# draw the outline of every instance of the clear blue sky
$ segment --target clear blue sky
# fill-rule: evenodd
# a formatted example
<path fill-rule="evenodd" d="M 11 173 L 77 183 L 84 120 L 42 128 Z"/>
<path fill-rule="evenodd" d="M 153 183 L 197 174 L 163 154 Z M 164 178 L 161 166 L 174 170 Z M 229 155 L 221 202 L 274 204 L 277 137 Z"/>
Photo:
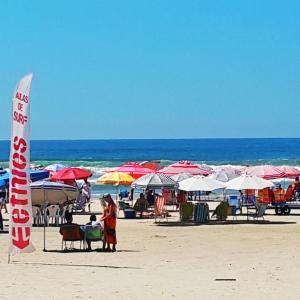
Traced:
<path fill-rule="evenodd" d="M 80 1 L 24 1 L 2 0 L 0 6 L 0 139 L 10 139 L 11 97 L 17 81 L 26 73 L 33 72 L 31 108 L 33 139 L 129 138 L 272 137 L 300 137 L 300 1 L 252 0 L 187 1 L 170 0 L 102 1 L 98 0 Z"/>

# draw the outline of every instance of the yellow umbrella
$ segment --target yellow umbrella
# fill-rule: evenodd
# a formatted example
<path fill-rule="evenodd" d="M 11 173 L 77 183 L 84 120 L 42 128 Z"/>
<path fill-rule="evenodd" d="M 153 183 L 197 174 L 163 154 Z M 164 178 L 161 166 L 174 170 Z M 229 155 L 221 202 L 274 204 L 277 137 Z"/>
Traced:
<path fill-rule="evenodd" d="M 96 184 L 105 185 L 112 185 L 117 187 L 116 190 L 116 201 L 118 197 L 118 186 L 123 185 L 131 185 L 132 182 L 135 181 L 135 178 L 126 173 L 120 172 L 110 172 L 103 175 L 97 179 Z"/>
<path fill-rule="evenodd" d="M 131 185 L 131 183 L 135 180 L 133 177 L 126 173 L 120 172 L 110 172 L 103 175 L 97 179 L 96 184 L 105 185 L 112 185 L 116 186 L 123 185 Z"/>

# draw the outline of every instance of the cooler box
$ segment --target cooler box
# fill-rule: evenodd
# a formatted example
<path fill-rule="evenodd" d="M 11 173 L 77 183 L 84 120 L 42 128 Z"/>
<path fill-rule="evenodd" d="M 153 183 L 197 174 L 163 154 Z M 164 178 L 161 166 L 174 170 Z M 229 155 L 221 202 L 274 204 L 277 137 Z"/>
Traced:
<path fill-rule="evenodd" d="M 125 209 L 124 211 L 124 215 L 125 219 L 132 219 L 136 218 L 136 211 L 133 209 Z"/>

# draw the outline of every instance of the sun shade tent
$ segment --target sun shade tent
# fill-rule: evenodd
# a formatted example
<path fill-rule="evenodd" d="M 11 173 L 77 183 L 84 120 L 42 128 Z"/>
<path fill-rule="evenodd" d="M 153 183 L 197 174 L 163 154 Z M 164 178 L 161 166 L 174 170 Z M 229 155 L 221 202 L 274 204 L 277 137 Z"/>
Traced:
<path fill-rule="evenodd" d="M 274 185 L 272 182 L 255 176 L 245 175 L 243 175 L 234 179 L 233 179 L 226 183 L 226 189 L 237 190 L 259 190 L 270 187 L 273 187 Z"/>
<path fill-rule="evenodd" d="M 163 174 L 170 175 L 174 175 L 182 173 L 187 173 L 193 175 L 209 175 L 210 173 L 210 171 L 201 167 L 201 166 L 193 164 L 189 161 L 180 161 L 176 163 L 166 167 L 158 171 L 158 173 Z"/>
<path fill-rule="evenodd" d="M 202 191 L 209 192 L 219 189 L 223 189 L 225 188 L 225 184 L 221 182 L 211 178 L 199 175 L 197 175 L 179 182 L 179 190 L 190 192 Z"/>
<path fill-rule="evenodd" d="M 149 189 L 154 190 L 158 189 L 167 188 L 174 189 L 178 187 L 178 183 L 168 176 L 163 174 L 149 174 L 143 176 L 136 180 L 131 184 L 131 187 L 135 189 Z"/>

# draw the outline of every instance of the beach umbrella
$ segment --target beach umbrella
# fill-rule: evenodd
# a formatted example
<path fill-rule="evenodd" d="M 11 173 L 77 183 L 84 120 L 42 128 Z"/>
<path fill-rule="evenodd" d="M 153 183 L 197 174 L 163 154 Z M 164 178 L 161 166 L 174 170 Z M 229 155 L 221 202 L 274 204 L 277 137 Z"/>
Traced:
<path fill-rule="evenodd" d="M 241 171 L 238 170 L 233 167 L 227 166 L 225 167 L 215 168 L 213 174 L 209 175 L 210 178 L 220 181 L 224 182 L 228 182 L 228 181 L 233 179 L 241 175 Z"/>
<path fill-rule="evenodd" d="M 111 185 L 116 186 L 116 201 L 118 198 L 118 193 L 119 195 L 118 187 L 121 185 L 129 185 L 136 179 L 126 173 L 120 172 L 110 172 L 112 173 L 107 173 L 103 175 L 97 179 L 96 184 L 103 185 Z"/>
<path fill-rule="evenodd" d="M 128 162 L 126 163 L 113 169 L 116 172 L 121 172 L 129 174 L 131 176 L 136 179 L 144 175 L 149 174 L 155 172 L 151 169 L 147 168 L 143 166 L 138 163 L 134 162 Z"/>
<path fill-rule="evenodd" d="M 55 182 L 43 181 L 38 181 L 30 184 L 31 189 L 31 193 L 32 205 L 40 205 L 46 202 L 49 204 L 60 204 L 65 202 L 69 200 L 75 200 L 78 198 L 79 192 L 78 188 L 64 184 Z"/>
<path fill-rule="evenodd" d="M 49 172 L 44 170 L 30 170 L 30 179 L 32 182 L 44 179 L 49 177 Z M 9 183 L 10 173 L 8 172 L 0 176 L 0 187 L 3 187 Z"/>
<path fill-rule="evenodd" d="M 260 165 L 258 166 L 250 166 L 245 168 L 242 172 L 244 174 L 260 177 L 264 179 L 271 180 L 269 179 L 283 178 L 284 176 L 284 172 L 282 171 L 277 167 L 270 165 Z"/>
<path fill-rule="evenodd" d="M 178 174 L 170 176 L 174 181 L 179 182 L 183 181 L 184 180 L 193 176 L 193 175 L 185 173 L 182 173 Z"/>
<path fill-rule="evenodd" d="M 199 175 L 197 175 L 179 182 L 179 190 L 187 191 L 188 192 L 203 191 L 208 192 L 219 189 L 224 189 L 225 187 L 224 183 L 221 182 L 211 178 Z"/>
<path fill-rule="evenodd" d="M 45 208 L 47 204 L 60 204 L 64 203 L 69 200 L 76 200 L 79 195 L 79 190 L 75 187 L 67 185 L 60 183 L 45 181 L 38 181 L 30 184 L 31 190 L 31 199 L 33 205 L 43 205 Z M 44 251 L 46 251 L 46 229 L 45 231 L 46 222 L 44 219 L 44 231 L 43 229 L 44 237 Z"/>
<path fill-rule="evenodd" d="M 163 174 L 157 174 L 151 173 L 153 174 L 148 174 L 143 176 L 136 180 L 131 184 L 131 187 L 135 189 L 137 188 L 144 189 L 148 189 L 146 188 L 153 190 L 157 189 L 168 188 L 173 189 L 178 187 L 178 183 L 168 176 Z"/>
<path fill-rule="evenodd" d="M 123 185 L 129 185 L 136 179 L 126 173 L 120 172 L 111 172 L 103 175 L 96 180 L 96 184 L 105 185 L 112 185 L 116 186 Z"/>
<path fill-rule="evenodd" d="M 148 168 L 152 170 L 157 171 L 163 168 L 165 166 L 161 163 L 156 161 L 146 161 L 139 164 L 142 165 L 144 167 Z"/>
<path fill-rule="evenodd" d="M 54 164 L 52 164 L 45 167 L 44 169 L 48 171 L 52 174 L 56 173 L 57 172 L 66 168 L 68 167 L 62 164 L 56 163 Z"/>
<path fill-rule="evenodd" d="M 169 175 L 173 175 L 183 173 L 187 173 L 193 175 L 209 175 L 210 173 L 210 171 L 198 165 L 192 164 L 192 162 L 188 161 L 179 161 L 179 162 L 172 164 L 158 171 L 158 173 Z"/>
<path fill-rule="evenodd" d="M 278 169 L 280 169 L 283 173 L 284 171 L 284 176 L 285 178 L 289 178 L 293 179 L 300 176 L 300 172 L 297 168 L 290 166 L 279 166 Z"/>
<path fill-rule="evenodd" d="M 230 181 L 226 183 L 226 189 L 237 190 L 248 190 L 246 189 L 253 190 L 258 190 L 274 186 L 274 184 L 270 181 L 261 178 L 256 176 L 246 175 L 241 175 L 241 176 L 231 180 Z"/>
<path fill-rule="evenodd" d="M 83 169 L 79 168 L 69 167 L 70 168 L 66 168 L 59 171 L 51 177 L 51 180 L 54 181 L 60 181 L 73 180 L 86 179 L 91 176 L 92 176 L 92 173 L 90 171 Z"/>

